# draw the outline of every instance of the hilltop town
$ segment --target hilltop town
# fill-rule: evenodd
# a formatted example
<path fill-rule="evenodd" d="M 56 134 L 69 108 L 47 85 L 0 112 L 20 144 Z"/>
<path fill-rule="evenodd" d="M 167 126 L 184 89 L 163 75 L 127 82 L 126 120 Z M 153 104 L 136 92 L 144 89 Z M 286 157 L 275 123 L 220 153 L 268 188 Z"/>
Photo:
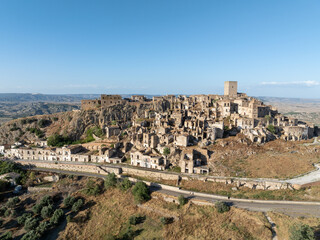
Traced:
<path fill-rule="evenodd" d="M 300 121 L 296 119 L 284 116 L 271 106 L 266 105 L 257 99 L 238 92 L 237 87 L 238 83 L 234 81 L 227 81 L 224 86 L 224 95 L 201 95 L 181 96 L 169 95 L 148 99 L 144 96 L 138 95 L 122 99 L 121 95 L 101 95 L 101 98 L 92 100 L 82 100 L 81 105 L 80 115 L 94 112 L 98 116 L 95 120 L 96 126 L 90 123 L 85 126 L 84 132 L 90 139 L 74 141 L 68 141 L 58 133 L 47 136 L 40 134 L 38 140 L 30 141 L 26 140 L 1 146 L 0 151 L 6 158 L 13 159 L 51 161 L 110 163 L 120 163 L 124 161 L 134 166 L 159 170 L 172 169 L 185 173 L 208 174 L 214 170 L 207 164 L 215 155 L 212 147 L 218 139 L 240 135 L 239 141 L 245 144 L 249 142 L 257 145 L 278 139 L 289 141 L 294 141 L 310 139 L 319 134 L 318 128 L 312 124 Z M 45 120 L 43 124 L 51 125 L 51 120 Z"/>

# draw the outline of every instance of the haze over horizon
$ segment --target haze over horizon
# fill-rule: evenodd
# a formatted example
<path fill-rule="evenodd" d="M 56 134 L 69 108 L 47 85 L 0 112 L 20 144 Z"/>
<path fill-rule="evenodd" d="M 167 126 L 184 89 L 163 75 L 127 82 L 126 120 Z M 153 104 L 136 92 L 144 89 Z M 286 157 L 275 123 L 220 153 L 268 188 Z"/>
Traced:
<path fill-rule="evenodd" d="M 227 1 L 150 1 L 144 0 L 134 1 L 75 1 L 5 0 L 0 2 L 0 92 L 24 92 L 50 94 L 133 94 L 131 93 L 156 95 L 171 94 L 223 94 L 223 81 L 238 81 L 239 92 L 244 92 L 251 96 L 260 96 L 302 98 L 319 98 L 320 86 L 320 34 L 317 30 L 320 19 L 320 1 Z"/>

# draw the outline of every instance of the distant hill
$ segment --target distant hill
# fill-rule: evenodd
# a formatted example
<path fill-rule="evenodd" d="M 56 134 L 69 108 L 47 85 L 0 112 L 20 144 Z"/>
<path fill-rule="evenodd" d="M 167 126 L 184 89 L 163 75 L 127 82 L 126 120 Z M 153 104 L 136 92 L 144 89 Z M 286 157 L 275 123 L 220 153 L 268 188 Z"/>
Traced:
<path fill-rule="evenodd" d="M 22 93 L 0 93 L 0 102 L 79 102 L 83 99 L 91 99 L 99 97 L 101 95 L 95 94 L 63 94 L 59 95 L 51 94 L 42 94 Z"/>

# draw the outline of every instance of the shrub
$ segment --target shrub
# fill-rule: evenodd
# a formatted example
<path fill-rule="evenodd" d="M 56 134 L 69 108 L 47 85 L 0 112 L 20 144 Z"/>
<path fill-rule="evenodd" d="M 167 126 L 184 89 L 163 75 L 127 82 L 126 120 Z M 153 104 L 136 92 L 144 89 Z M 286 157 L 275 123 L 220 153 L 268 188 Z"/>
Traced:
<path fill-rule="evenodd" d="M 78 199 L 73 205 L 72 207 L 72 211 L 74 212 L 78 212 L 81 208 L 83 206 L 84 202 L 82 199 Z"/>
<path fill-rule="evenodd" d="M 51 121 L 46 119 L 40 119 L 38 122 L 38 126 L 41 128 L 43 128 L 50 125 L 51 123 Z"/>
<path fill-rule="evenodd" d="M 185 205 L 188 201 L 189 200 L 182 195 L 181 194 L 178 198 L 179 204 L 181 206 Z"/>
<path fill-rule="evenodd" d="M 138 203 L 141 203 L 150 200 L 151 198 L 148 187 L 147 186 L 144 182 L 137 182 L 134 187 L 133 186 L 132 192 L 134 196 L 135 201 Z"/>
<path fill-rule="evenodd" d="M 47 205 L 49 206 L 44 206 L 41 211 L 41 217 L 44 219 L 51 217 L 51 216 L 53 213 L 53 206 L 51 205 Z"/>
<path fill-rule="evenodd" d="M 24 234 L 22 238 L 20 239 L 23 240 L 38 240 L 41 236 L 34 230 L 29 231 L 28 233 Z"/>
<path fill-rule="evenodd" d="M 0 227 L 1 227 L 3 223 L 3 219 L 1 217 L 0 219 Z M 0 237 L 0 239 L 1 239 L 1 238 Z"/>
<path fill-rule="evenodd" d="M 137 216 L 133 215 L 129 217 L 129 224 L 134 225 L 142 223 L 145 219 L 145 216 Z"/>
<path fill-rule="evenodd" d="M 64 145 L 68 145 L 72 143 L 72 141 L 68 136 L 64 136 L 57 134 L 53 134 L 55 135 L 51 135 L 48 139 L 47 142 L 48 146 L 59 147 L 63 147 Z"/>
<path fill-rule="evenodd" d="M 67 223 L 68 223 L 72 222 L 72 218 L 71 215 L 69 215 L 66 217 Z"/>
<path fill-rule="evenodd" d="M 72 206 L 76 200 L 74 197 L 70 196 L 69 196 L 67 197 L 63 200 L 64 207 L 65 206 L 67 208 L 73 207 Z"/>
<path fill-rule="evenodd" d="M 160 221 L 163 225 L 165 225 L 169 224 L 173 222 L 173 218 L 169 217 L 162 217 L 161 216 Z"/>
<path fill-rule="evenodd" d="M 131 181 L 127 178 L 124 178 L 123 181 L 120 182 L 119 185 L 118 184 L 120 190 L 124 192 L 125 191 L 129 190 L 132 186 L 132 185 Z"/>
<path fill-rule="evenodd" d="M 10 231 L 8 232 L 7 232 L 1 235 L 0 238 L 2 240 L 12 240 L 13 239 L 12 234 L 12 232 Z"/>
<path fill-rule="evenodd" d="M 267 130 L 274 134 L 276 133 L 276 130 L 274 126 L 272 125 L 268 125 Z"/>
<path fill-rule="evenodd" d="M 36 218 L 31 217 L 29 218 L 28 218 L 25 220 L 24 227 L 26 231 L 30 231 L 35 229 L 37 227 L 38 223 L 38 219 Z"/>
<path fill-rule="evenodd" d="M 23 215 L 17 218 L 17 220 L 18 224 L 23 225 L 24 225 L 25 222 L 27 218 L 31 218 L 32 216 L 32 214 L 30 213 L 24 213 Z"/>
<path fill-rule="evenodd" d="M 220 213 L 228 212 L 230 210 L 230 206 L 228 206 L 225 202 L 217 201 L 215 204 L 215 206 L 216 210 Z"/>
<path fill-rule="evenodd" d="M 36 232 L 40 235 L 42 235 L 50 229 L 51 225 L 49 221 L 44 221 L 43 223 L 42 221 L 36 229 Z"/>
<path fill-rule="evenodd" d="M 59 223 L 62 219 L 64 215 L 64 211 L 62 209 L 58 209 L 54 211 L 53 215 L 50 220 L 50 223 L 55 225 Z"/>
<path fill-rule="evenodd" d="M 14 208 L 20 201 L 19 197 L 15 197 L 8 199 L 8 200 L 6 204 L 7 207 L 10 208 Z"/>
<path fill-rule="evenodd" d="M 301 224 L 296 224 L 290 227 L 290 240 L 315 240 L 315 238 L 314 233 L 312 229 L 309 225 Z"/>
<path fill-rule="evenodd" d="M 101 193 L 102 191 L 102 190 L 99 184 L 97 184 L 93 181 L 91 180 L 87 182 L 87 187 L 84 191 L 85 194 L 95 196 Z"/>
<path fill-rule="evenodd" d="M 111 173 L 107 175 L 105 180 L 104 183 L 105 188 L 107 189 L 111 187 L 115 187 L 117 183 L 117 179 L 115 173 Z"/>

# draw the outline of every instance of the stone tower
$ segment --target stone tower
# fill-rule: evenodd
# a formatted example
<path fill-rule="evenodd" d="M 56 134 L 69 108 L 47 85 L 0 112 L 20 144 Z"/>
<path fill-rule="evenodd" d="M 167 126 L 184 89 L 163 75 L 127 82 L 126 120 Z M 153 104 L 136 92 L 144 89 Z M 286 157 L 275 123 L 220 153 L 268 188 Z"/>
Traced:
<path fill-rule="evenodd" d="M 237 81 L 225 81 L 224 86 L 224 95 L 227 96 L 236 97 L 237 95 Z"/>

